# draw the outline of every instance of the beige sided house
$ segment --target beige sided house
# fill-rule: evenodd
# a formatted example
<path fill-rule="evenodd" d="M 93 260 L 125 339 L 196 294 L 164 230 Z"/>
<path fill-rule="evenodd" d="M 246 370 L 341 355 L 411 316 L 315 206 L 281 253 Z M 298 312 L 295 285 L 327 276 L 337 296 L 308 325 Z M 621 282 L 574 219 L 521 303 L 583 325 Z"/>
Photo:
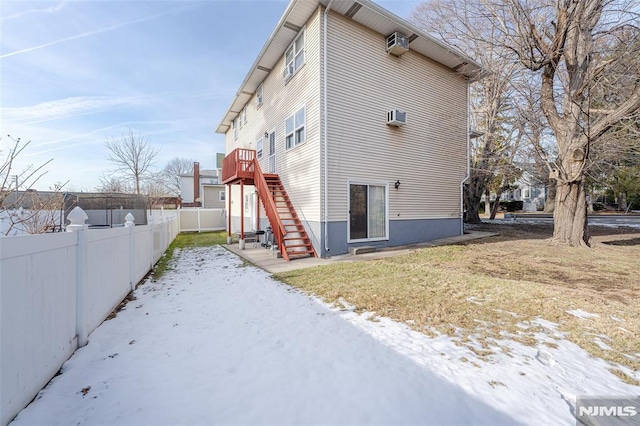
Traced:
<path fill-rule="evenodd" d="M 462 234 L 461 187 L 468 174 L 468 84 L 485 72 L 478 64 L 370 1 L 292 0 L 250 70 L 216 131 L 225 134 L 226 146 L 222 180 L 227 185 L 228 233 L 273 228 L 276 242 L 284 258 L 313 255 L 328 256 L 346 253 L 351 247 L 366 246 L 386 247 L 415 243 Z"/>

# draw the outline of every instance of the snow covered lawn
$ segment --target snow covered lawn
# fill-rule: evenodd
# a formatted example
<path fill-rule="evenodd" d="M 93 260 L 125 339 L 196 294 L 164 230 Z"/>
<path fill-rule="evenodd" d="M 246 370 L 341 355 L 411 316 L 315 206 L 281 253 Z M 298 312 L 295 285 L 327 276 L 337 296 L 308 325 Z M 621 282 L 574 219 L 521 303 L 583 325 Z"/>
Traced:
<path fill-rule="evenodd" d="M 371 314 L 357 314 L 346 305 L 330 307 L 270 278 L 266 272 L 248 265 L 221 247 L 175 250 L 173 268 L 155 282 L 149 281 L 138 287 L 133 300 L 113 319 L 105 322 L 89 336 L 89 345 L 77 351 L 35 401 L 18 415 L 12 425 L 154 425 L 267 424 L 575 424 L 571 411 L 576 395 L 639 395 L 640 389 L 623 383 L 607 371 L 608 365 L 563 339 L 556 348 L 538 349 L 505 340 L 511 351 L 482 361 L 466 347 L 457 346 L 446 336 L 431 338 L 385 318 L 371 320 Z M 553 333 L 553 324 L 543 324 Z"/>

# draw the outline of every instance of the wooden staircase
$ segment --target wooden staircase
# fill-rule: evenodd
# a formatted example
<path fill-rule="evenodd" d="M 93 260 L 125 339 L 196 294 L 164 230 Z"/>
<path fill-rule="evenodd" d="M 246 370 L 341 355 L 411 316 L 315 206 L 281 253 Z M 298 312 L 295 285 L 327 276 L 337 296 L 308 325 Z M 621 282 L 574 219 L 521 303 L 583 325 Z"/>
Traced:
<path fill-rule="evenodd" d="M 317 257 L 312 244 L 278 175 L 276 174 L 264 174 L 264 179 L 270 195 L 274 203 L 277 217 L 279 217 L 284 229 L 284 234 L 281 239 L 282 245 L 279 249 L 284 259 L 288 260 L 306 257 Z M 262 202 L 266 210 L 273 204 Z M 276 229 L 272 223 L 272 229 Z"/>

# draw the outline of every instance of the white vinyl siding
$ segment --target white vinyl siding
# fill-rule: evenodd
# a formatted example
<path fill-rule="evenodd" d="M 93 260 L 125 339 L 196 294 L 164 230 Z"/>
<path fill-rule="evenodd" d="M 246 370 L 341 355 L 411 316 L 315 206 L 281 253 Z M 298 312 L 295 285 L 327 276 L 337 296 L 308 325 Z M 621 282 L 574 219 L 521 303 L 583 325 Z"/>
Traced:
<path fill-rule="evenodd" d="M 329 221 L 348 221 L 347 180 L 355 176 L 363 180 L 383 180 L 392 186 L 389 192 L 389 220 L 442 218 L 460 218 L 460 183 L 466 174 L 467 132 L 466 81 L 451 70 L 411 50 L 400 57 L 388 55 L 384 48 L 385 35 L 377 33 L 337 13 L 331 12 L 329 17 L 327 78 L 329 194 Z M 395 108 L 406 111 L 409 119 L 407 125 L 400 127 L 386 126 L 387 111 Z M 392 184 L 398 180 L 403 183 L 398 190 Z"/>
<path fill-rule="evenodd" d="M 265 132 L 275 132 L 275 158 L 270 159 L 267 142 L 263 141 L 263 154 L 259 162 L 263 173 L 270 173 L 269 164 L 271 160 L 276 167 L 273 172 L 279 175 L 301 220 L 319 222 L 321 211 L 320 112 L 320 61 L 322 9 L 317 8 L 305 25 L 304 58 L 304 65 L 296 71 L 296 76 L 287 82 L 283 80 L 281 72 L 285 65 L 283 55 L 262 82 L 263 104 L 258 108 L 254 94 L 247 102 L 247 125 L 240 131 L 237 141 L 233 137 L 233 128 L 227 131 L 225 139 L 225 150 L 227 154 L 237 148 L 257 149 L 257 139 L 263 137 Z M 285 143 L 285 120 L 305 105 L 304 143 L 294 149 L 286 150 Z M 231 205 L 230 214 L 235 218 L 240 217 L 240 185 L 231 185 L 230 190 Z M 245 185 L 245 193 L 255 191 L 254 187 Z M 261 210 L 261 217 L 265 219 L 265 214 Z"/>

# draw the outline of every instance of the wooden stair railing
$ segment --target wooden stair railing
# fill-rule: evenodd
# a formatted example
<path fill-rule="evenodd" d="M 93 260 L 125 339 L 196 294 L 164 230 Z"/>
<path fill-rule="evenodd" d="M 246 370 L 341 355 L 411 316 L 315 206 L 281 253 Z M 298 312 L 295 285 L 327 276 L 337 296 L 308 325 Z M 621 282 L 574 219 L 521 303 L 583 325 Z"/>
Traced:
<path fill-rule="evenodd" d="M 254 182 L 259 197 L 262 201 L 268 219 L 273 231 L 275 240 L 282 255 L 285 260 L 289 260 L 288 256 L 285 256 L 286 252 L 283 252 L 283 239 L 286 234 L 285 228 L 277 212 L 275 202 L 269 191 L 267 183 L 258 162 L 254 160 L 254 169 L 255 173 Z"/>
<path fill-rule="evenodd" d="M 265 176 L 256 160 L 255 165 L 255 183 L 259 196 L 262 201 L 282 257 L 288 262 L 293 257 L 316 257 L 316 253 L 303 225 L 298 216 L 278 175 L 272 174 Z"/>

